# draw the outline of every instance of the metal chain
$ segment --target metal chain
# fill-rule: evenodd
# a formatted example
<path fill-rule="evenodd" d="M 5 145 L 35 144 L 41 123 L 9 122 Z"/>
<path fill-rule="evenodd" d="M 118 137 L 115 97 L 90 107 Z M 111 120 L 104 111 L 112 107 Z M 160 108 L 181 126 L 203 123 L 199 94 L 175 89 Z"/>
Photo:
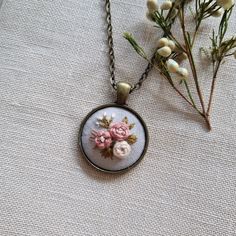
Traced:
<path fill-rule="evenodd" d="M 112 86 L 116 91 L 117 87 L 117 83 L 115 77 L 115 59 L 114 52 L 113 35 L 112 31 L 111 14 L 110 0 L 105 0 L 106 17 L 107 25 L 107 33 L 109 52 L 109 60 L 110 66 L 109 64 L 110 74 L 111 74 L 110 81 Z M 139 89 L 142 85 L 142 84 L 147 78 L 149 73 L 153 66 L 149 62 L 145 70 L 138 81 L 134 84 L 132 85 L 130 93 L 131 93 L 135 90 Z"/>

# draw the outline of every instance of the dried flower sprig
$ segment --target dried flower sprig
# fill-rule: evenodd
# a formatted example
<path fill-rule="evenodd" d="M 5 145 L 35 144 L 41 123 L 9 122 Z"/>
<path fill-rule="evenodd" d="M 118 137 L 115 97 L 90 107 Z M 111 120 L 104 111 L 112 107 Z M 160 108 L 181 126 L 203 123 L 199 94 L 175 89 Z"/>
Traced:
<path fill-rule="evenodd" d="M 129 42 L 138 54 L 150 63 L 156 68 L 162 77 L 166 79 L 174 90 L 205 119 L 208 129 L 211 130 L 210 118 L 210 114 L 217 75 L 220 67 L 226 57 L 232 56 L 236 57 L 236 51 L 234 51 L 236 46 L 236 38 L 235 36 L 225 39 L 225 35 L 227 31 L 228 25 L 233 8 L 234 0 L 194 0 L 194 10 L 190 7 L 187 8 L 187 0 L 179 0 L 171 1 L 167 0 L 158 7 L 156 0 L 148 0 L 147 3 L 148 10 L 147 15 L 148 19 L 153 22 L 155 27 L 162 29 L 163 33 L 163 37 L 158 40 L 157 45 L 152 57 L 150 59 L 144 49 L 139 45 L 130 33 L 124 33 L 124 36 Z M 221 16 L 221 20 L 217 31 L 213 30 L 212 35 L 210 38 L 211 44 L 210 48 L 200 48 L 201 51 L 205 53 L 211 62 L 213 69 L 213 74 L 211 82 L 211 86 L 209 100 L 208 102 L 205 101 L 202 89 L 199 82 L 198 72 L 196 68 L 196 64 L 192 50 L 195 44 L 197 34 L 204 20 L 210 17 L 218 17 Z M 172 31 L 172 27 L 176 18 L 178 18 L 182 33 L 184 43 L 180 42 Z M 192 15 L 193 22 L 195 26 L 194 30 L 191 34 L 187 29 L 187 24 L 185 19 L 188 13 Z M 191 92 L 193 88 L 190 88 L 189 83 L 189 79 L 193 79 L 197 96 L 201 106 L 196 105 L 195 99 Z M 191 69 L 191 76 L 188 70 L 180 65 L 181 61 L 187 59 Z M 184 86 L 186 92 L 181 92 L 183 91 L 180 86 Z M 177 77 L 179 81 L 175 81 Z"/>

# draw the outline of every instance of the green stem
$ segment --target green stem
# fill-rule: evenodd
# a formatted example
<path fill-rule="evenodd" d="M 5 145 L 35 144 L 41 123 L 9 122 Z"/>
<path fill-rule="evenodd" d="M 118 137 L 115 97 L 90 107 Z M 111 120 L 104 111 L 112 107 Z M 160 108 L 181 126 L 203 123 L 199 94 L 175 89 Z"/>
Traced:
<path fill-rule="evenodd" d="M 196 88 L 200 102 L 202 108 L 202 112 L 201 112 L 206 122 L 208 129 L 211 130 L 211 127 L 209 119 L 206 113 L 204 101 L 203 97 L 198 80 L 197 72 L 191 50 L 191 42 L 189 42 L 187 35 L 187 33 L 185 27 L 184 7 L 184 3 L 180 11 L 179 17 L 182 30 L 186 47 L 186 51 L 192 72 Z"/>
<path fill-rule="evenodd" d="M 201 21 L 199 21 L 195 28 L 195 31 L 192 38 L 191 45 L 191 49 L 193 47 L 196 37 L 197 34 L 200 26 Z"/>
<path fill-rule="evenodd" d="M 161 70 L 158 66 L 154 65 L 153 65 L 158 71 L 162 76 L 163 77 L 168 81 L 171 86 L 177 93 L 179 95 L 192 107 L 202 116 L 203 116 L 203 113 L 197 108 L 193 99 L 190 91 L 189 88 L 188 89 L 189 96 L 191 101 L 190 102 L 182 92 L 181 94 L 181 92 L 175 85 L 172 80 L 170 76 L 165 76 L 167 75 L 163 74 Z M 166 69 L 167 73 L 169 72 Z M 188 85 L 186 86 L 188 87 Z"/>
<path fill-rule="evenodd" d="M 208 104 L 208 108 L 206 114 L 208 117 L 210 113 L 210 112 L 213 99 L 213 95 L 214 93 L 216 80 L 219 69 L 221 62 L 221 60 L 217 61 L 217 62 L 213 76 L 211 87 L 210 95 Z"/>
<path fill-rule="evenodd" d="M 229 53 L 231 54 L 227 54 L 223 57 L 227 57 L 232 56 L 236 53 Z"/>
<path fill-rule="evenodd" d="M 186 51 L 191 68 L 193 76 L 195 83 L 195 84 L 199 98 L 202 108 L 204 114 L 206 113 L 205 110 L 204 102 L 203 97 L 198 80 L 197 72 L 196 69 L 192 54 L 190 45 L 189 44 L 186 31 L 185 28 L 184 10 L 184 6 L 181 10 L 180 21 L 183 34 L 186 46 Z"/>
<path fill-rule="evenodd" d="M 152 63 L 153 62 L 149 60 L 148 60 L 150 64 L 152 64 L 153 68 L 154 66 L 156 70 L 157 69 L 161 76 L 167 80 L 171 86 L 177 93 L 179 95 L 190 105 L 199 113 L 202 115 L 202 114 L 193 103 L 189 101 L 183 93 L 181 93 L 181 92 L 175 85 L 172 80 L 170 76 L 166 76 L 161 70 L 159 67 Z"/>
<path fill-rule="evenodd" d="M 198 113 L 202 115 L 201 111 L 198 109 L 195 103 L 192 95 L 187 82 L 186 80 L 183 80 L 185 86 L 189 97 L 191 101 L 193 106 L 198 112 Z"/>

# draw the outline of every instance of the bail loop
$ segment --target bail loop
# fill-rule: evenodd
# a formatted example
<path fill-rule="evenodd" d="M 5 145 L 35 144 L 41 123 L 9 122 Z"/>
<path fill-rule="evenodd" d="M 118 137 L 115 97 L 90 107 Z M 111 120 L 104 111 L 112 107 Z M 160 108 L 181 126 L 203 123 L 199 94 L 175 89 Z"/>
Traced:
<path fill-rule="evenodd" d="M 123 82 L 118 82 L 117 85 L 117 104 L 122 105 L 126 105 L 126 102 L 128 98 L 131 88 L 131 85 L 129 83 Z"/>

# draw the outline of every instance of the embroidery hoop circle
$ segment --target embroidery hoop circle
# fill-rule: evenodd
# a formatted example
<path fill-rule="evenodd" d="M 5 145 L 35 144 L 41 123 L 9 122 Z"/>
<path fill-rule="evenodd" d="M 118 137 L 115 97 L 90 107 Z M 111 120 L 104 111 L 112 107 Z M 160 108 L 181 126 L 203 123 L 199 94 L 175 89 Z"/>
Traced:
<path fill-rule="evenodd" d="M 114 103 L 115 104 L 111 103 L 112 104 L 108 104 L 102 105 L 93 109 L 92 111 L 88 113 L 86 117 L 82 120 L 79 131 L 78 142 L 80 149 L 85 160 L 92 166 L 96 169 L 103 172 L 108 173 L 116 174 L 118 173 L 122 173 L 126 172 L 134 167 L 138 164 L 139 164 L 145 155 L 146 154 L 149 143 L 149 135 L 147 127 L 144 121 L 140 115 L 137 112 L 125 105 L 121 105 Z M 100 110 L 105 108 L 109 108 L 110 107 L 115 107 L 120 108 L 126 110 L 134 115 L 140 122 L 144 130 L 145 136 L 145 143 L 143 151 L 139 158 L 132 164 L 129 166 L 125 168 L 118 170 L 111 170 L 103 168 L 99 166 L 92 162 L 85 152 L 82 143 L 82 135 L 84 127 L 89 118 L 95 113 Z"/>

